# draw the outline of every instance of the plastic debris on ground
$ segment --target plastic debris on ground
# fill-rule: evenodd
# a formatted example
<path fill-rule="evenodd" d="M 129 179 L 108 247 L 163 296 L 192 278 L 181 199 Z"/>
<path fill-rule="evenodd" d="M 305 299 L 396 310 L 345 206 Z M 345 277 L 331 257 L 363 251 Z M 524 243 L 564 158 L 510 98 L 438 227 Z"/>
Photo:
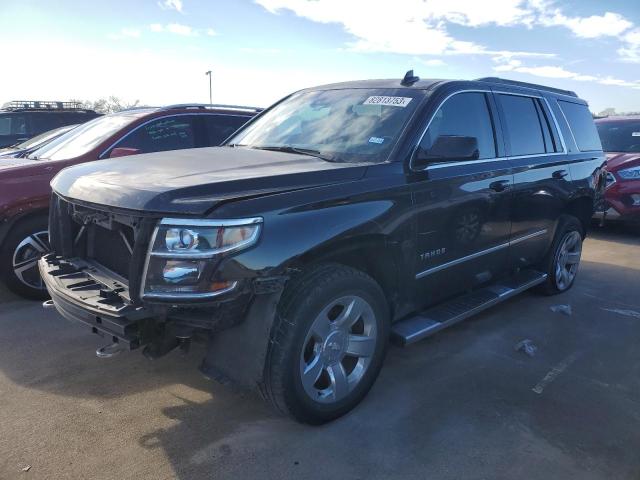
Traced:
<path fill-rule="evenodd" d="M 521 351 L 530 357 L 532 357 L 536 354 L 537 350 L 537 346 L 529 339 L 524 339 L 516 344 L 513 348 L 517 351 Z"/>
<path fill-rule="evenodd" d="M 570 316 L 572 315 L 572 312 L 571 305 L 565 304 L 561 304 L 559 305 L 555 305 L 550 307 L 550 310 L 555 313 L 561 313 L 565 315 Z"/>

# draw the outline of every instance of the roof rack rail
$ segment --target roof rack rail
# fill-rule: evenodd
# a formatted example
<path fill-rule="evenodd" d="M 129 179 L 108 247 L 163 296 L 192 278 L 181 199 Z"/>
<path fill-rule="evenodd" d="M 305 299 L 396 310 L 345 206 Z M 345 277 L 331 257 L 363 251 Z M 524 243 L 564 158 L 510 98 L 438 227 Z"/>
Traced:
<path fill-rule="evenodd" d="M 91 110 L 84 107 L 80 102 L 68 101 L 42 101 L 20 100 L 15 100 L 13 101 L 7 102 L 2 105 L 2 109 L 7 110 Z"/>
<path fill-rule="evenodd" d="M 543 90 L 559 94 L 564 95 L 570 96 L 578 98 L 578 95 L 573 91 L 560 89 L 543 85 L 524 82 L 512 80 L 496 77 L 485 77 L 476 79 L 476 81 L 495 83 L 539 90 Z"/>
<path fill-rule="evenodd" d="M 161 107 L 160 110 L 187 109 L 222 109 L 237 110 L 257 112 L 260 112 L 264 109 L 256 107 L 235 105 L 213 104 L 201 104 L 194 103 L 190 104 L 177 104 Z"/>

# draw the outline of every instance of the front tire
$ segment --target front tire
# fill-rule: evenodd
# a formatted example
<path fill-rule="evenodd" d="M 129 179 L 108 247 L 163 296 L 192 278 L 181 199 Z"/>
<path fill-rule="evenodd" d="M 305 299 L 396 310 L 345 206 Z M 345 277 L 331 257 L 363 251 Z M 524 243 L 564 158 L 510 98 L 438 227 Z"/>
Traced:
<path fill-rule="evenodd" d="M 0 251 L 0 272 L 2 272 L 2 278 L 9 289 L 15 293 L 27 298 L 40 300 L 48 298 L 48 294 L 40 276 L 37 263 L 40 257 L 49 252 L 48 229 L 48 220 L 46 216 L 38 216 L 23 220 L 16 224 L 5 240 Z"/>
<path fill-rule="evenodd" d="M 305 423 L 320 424 L 342 416 L 356 406 L 368 392 L 378 375 L 385 356 L 389 334 L 389 310 L 383 291 L 371 277 L 353 268 L 335 264 L 328 264 L 316 268 L 287 288 L 280 303 L 277 321 L 265 368 L 265 395 L 277 409 Z"/>

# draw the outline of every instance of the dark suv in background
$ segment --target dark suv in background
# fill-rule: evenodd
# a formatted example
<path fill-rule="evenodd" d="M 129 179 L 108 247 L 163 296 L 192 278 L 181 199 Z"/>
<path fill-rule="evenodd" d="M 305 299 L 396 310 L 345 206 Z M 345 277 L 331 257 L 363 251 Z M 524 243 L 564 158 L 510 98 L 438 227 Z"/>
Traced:
<path fill-rule="evenodd" d="M 76 102 L 42 101 L 12 101 L 4 104 L 0 110 L 0 148 L 23 142 L 41 133 L 63 126 L 83 123 L 99 116 L 95 111 L 86 109 Z"/>
<path fill-rule="evenodd" d="M 23 296 L 39 298 L 47 296 L 37 268 L 37 259 L 48 250 L 47 231 L 49 203 L 51 195 L 50 180 L 61 170 L 72 165 L 90 161 L 153 152 L 206 147 L 218 145 L 261 110 L 250 107 L 185 104 L 162 107 L 137 108 L 102 116 L 77 127 L 23 158 L 0 158 L 0 275 L 10 289 Z M 140 174 L 140 181 L 155 179 L 159 169 L 147 163 L 146 171 Z M 131 166 L 139 160 L 133 156 L 124 161 Z"/>
<path fill-rule="evenodd" d="M 222 147 L 141 155 L 133 161 L 109 160 L 68 168 L 54 178 L 50 227 L 52 252 L 38 264 L 57 311 L 104 336 L 109 344 L 97 352 L 105 357 L 121 349 L 142 347 L 152 359 L 177 347 L 187 348 L 191 339 L 205 339 L 210 346 L 201 369 L 209 376 L 228 379 L 256 389 L 278 409 L 304 422 L 321 423 L 346 413 L 364 397 L 380 371 L 389 337 L 406 346 L 534 286 L 549 295 L 567 291 L 575 281 L 581 256 L 582 243 L 605 186 L 604 156 L 588 105 L 573 92 L 492 78 L 469 81 L 420 80 L 409 71 L 404 79 L 351 82 L 308 89 L 290 95 L 249 122 Z"/>

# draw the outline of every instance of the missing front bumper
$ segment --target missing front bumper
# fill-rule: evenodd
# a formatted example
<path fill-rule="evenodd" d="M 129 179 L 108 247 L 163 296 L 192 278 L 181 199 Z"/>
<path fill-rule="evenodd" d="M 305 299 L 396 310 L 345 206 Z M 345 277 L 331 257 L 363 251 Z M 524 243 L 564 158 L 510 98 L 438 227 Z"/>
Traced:
<path fill-rule="evenodd" d="M 85 324 L 95 333 L 105 337 L 114 343 L 120 344 L 129 349 L 135 349 L 151 341 L 153 326 L 153 313 L 144 307 L 134 305 L 129 298 L 129 291 L 126 282 L 112 273 L 95 265 L 79 259 L 66 260 L 52 254 L 44 257 L 39 261 L 40 272 L 55 307 L 61 315 L 70 320 Z"/>

